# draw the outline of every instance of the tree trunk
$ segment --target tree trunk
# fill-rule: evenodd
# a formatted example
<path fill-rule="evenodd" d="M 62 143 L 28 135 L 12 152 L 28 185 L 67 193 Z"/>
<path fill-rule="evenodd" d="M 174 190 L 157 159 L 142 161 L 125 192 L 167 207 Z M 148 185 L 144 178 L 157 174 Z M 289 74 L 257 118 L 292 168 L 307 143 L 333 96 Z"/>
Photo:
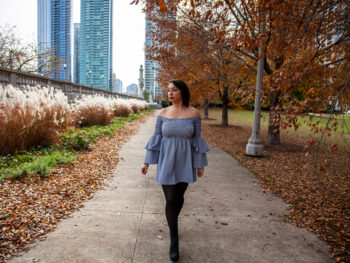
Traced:
<path fill-rule="evenodd" d="M 205 100 L 204 107 L 204 116 L 205 114 L 204 119 L 208 120 L 206 119 L 209 119 L 208 114 L 209 105 L 209 101 L 207 100 Z"/>
<path fill-rule="evenodd" d="M 269 97 L 270 97 L 269 121 L 268 130 L 268 143 L 271 144 L 276 144 L 274 145 L 280 144 L 280 122 L 281 120 L 280 115 L 280 111 L 282 107 L 280 99 L 281 93 L 281 91 L 275 86 L 271 83 L 271 88 Z M 282 66 L 284 62 L 284 57 L 282 56 L 275 59 L 274 58 L 275 70 L 279 70 Z M 268 66 L 265 68 L 268 69 L 268 75 L 272 74 L 272 72 Z"/>
<path fill-rule="evenodd" d="M 273 144 L 275 145 L 280 144 L 280 119 L 281 121 L 279 109 L 280 111 L 280 93 L 271 92 L 270 97 L 269 121 L 268 128 L 268 142 L 269 144 Z"/>
<path fill-rule="evenodd" d="M 222 101 L 223 105 L 222 114 L 222 126 L 228 126 L 228 106 L 229 100 L 228 91 L 229 91 L 227 86 L 224 86 L 223 88 Z"/>

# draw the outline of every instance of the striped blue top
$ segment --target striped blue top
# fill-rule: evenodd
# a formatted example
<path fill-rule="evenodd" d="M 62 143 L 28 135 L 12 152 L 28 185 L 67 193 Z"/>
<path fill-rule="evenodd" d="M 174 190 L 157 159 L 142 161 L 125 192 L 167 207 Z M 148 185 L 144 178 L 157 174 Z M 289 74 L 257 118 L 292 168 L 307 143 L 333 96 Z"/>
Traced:
<path fill-rule="evenodd" d="M 202 168 L 208 165 L 207 156 L 206 154 L 209 150 L 208 146 L 201 134 L 201 120 L 200 116 L 185 118 L 168 118 L 158 115 L 156 119 L 155 131 L 148 141 L 145 147 L 146 153 L 144 160 L 144 163 L 149 164 L 157 164 L 156 180 L 159 184 L 172 185 L 181 182 L 194 183 L 197 179 L 196 168 Z"/>

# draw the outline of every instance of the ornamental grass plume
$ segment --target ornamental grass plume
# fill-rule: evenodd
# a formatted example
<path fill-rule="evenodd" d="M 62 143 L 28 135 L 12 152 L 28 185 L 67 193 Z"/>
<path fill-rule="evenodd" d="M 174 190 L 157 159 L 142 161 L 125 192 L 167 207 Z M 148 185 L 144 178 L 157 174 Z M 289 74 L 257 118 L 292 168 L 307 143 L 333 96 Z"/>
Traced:
<path fill-rule="evenodd" d="M 57 90 L 52 87 L 42 87 L 38 86 L 34 87 L 28 86 L 24 86 L 20 88 L 16 88 L 11 85 L 4 86 L 0 85 L 0 154 L 12 154 L 18 151 L 28 149 L 34 146 L 42 145 L 47 146 L 56 144 L 59 139 L 59 133 L 63 130 L 67 128 L 69 121 L 69 107 L 67 98 L 61 90 Z"/>
<path fill-rule="evenodd" d="M 149 106 L 147 102 L 145 101 L 139 101 L 140 106 L 140 110 L 143 110 L 141 111 L 149 109 Z"/>
<path fill-rule="evenodd" d="M 148 110 L 149 108 L 149 106 L 147 102 L 146 101 L 142 101 L 140 102 L 142 106 L 141 105 L 142 109 L 143 110 Z"/>
<path fill-rule="evenodd" d="M 114 116 L 113 107 L 115 99 L 109 98 L 104 97 L 99 95 L 95 96 L 87 95 L 89 96 L 84 96 L 78 100 L 76 99 L 74 104 L 72 108 L 72 113 L 75 117 L 76 125 L 77 127 L 96 125 L 96 124 L 105 125 L 110 124 Z"/>
<path fill-rule="evenodd" d="M 143 101 L 135 99 L 130 99 L 129 102 L 131 105 L 132 109 L 136 114 L 136 112 L 148 109 L 148 105 L 146 101 Z"/>
<path fill-rule="evenodd" d="M 138 113 L 136 112 L 140 111 L 140 104 L 139 104 L 137 99 L 130 99 L 129 101 L 131 105 L 131 107 L 134 113 Z"/>
<path fill-rule="evenodd" d="M 114 107 L 114 112 L 115 116 L 122 117 L 127 117 L 133 112 L 132 107 L 129 101 L 131 101 L 130 100 L 119 98 L 114 101 L 113 109 Z"/>

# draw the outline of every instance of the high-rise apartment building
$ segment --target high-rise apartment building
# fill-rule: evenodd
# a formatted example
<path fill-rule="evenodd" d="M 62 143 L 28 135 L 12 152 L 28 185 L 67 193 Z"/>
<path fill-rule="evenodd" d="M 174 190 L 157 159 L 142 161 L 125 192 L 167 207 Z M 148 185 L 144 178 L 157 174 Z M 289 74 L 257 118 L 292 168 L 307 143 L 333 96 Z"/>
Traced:
<path fill-rule="evenodd" d="M 155 87 L 159 87 L 159 86 L 156 80 L 157 73 L 157 69 L 160 67 L 156 61 L 149 60 L 145 55 L 145 70 L 144 87 L 146 91 L 150 94 L 150 101 L 152 102 L 157 95 L 159 91 L 159 90 L 155 91 Z M 152 34 L 154 30 L 155 25 L 153 23 L 149 18 L 149 14 L 146 14 L 146 21 L 145 26 L 146 24 L 145 33 L 145 46 L 146 48 L 152 46 Z"/>
<path fill-rule="evenodd" d="M 73 74 L 74 78 L 73 78 L 75 83 L 80 83 L 80 42 L 80 23 L 75 23 L 74 26 L 74 47 L 73 66 Z"/>
<path fill-rule="evenodd" d="M 80 83 L 105 90 L 112 90 L 112 74 L 113 70 L 112 63 L 112 32 L 113 0 L 81 0 L 80 47 Z"/>
<path fill-rule="evenodd" d="M 112 91 L 115 92 L 122 93 L 123 89 L 122 91 L 122 82 L 119 78 L 118 80 L 115 73 L 113 73 L 112 82 Z"/>
<path fill-rule="evenodd" d="M 128 85 L 126 89 L 127 94 L 132 95 L 138 95 L 138 88 L 137 84 L 133 83 L 133 84 Z"/>
<path fill-rule="evenodd" d="M 112 87 L 111 91 L 114 92 L 116 92 L 116 75 L 114 72 L 112 75 Z"/>
<path fill-rule="evenodd" d="M 47 68 L 49 56 L 44 56 L 39 59 L 39 71 L 45 75 L 49 75 L 53 78 L 71 80 L 71 42 L 72 20 L 72 9 L 71 0 L 38 0 L 38 46 L 39 54 L 42 54 L 46 52 L 51 52 L 54 56 L 56 62 L 52 63 Z"/>
<path fill-rule="evenodd" d="M 121 93 L 123 92 L 123 83 L 120 79 L 116 79 L 115 82 L 116 88 L 116 92 Z"/>
<path fill-rule="evenodd" d="M 59 79 L 71 80 L 71 42 L 72 20 L 72 15 L 71 0 L 51 0 L 51 47 L 55 56 L 63 60 L 60 67 L 51 74 L 52 78 Z"/>
<path fill-rule="evenodd" d="M 39 55 L 38 64 L 38 71 L 45 76 L 50 76 L 49 68 L 47 64 L 47 56 L 44 55 L 45 53 L 50 52 L 51 48 L 51 4 L 50 0 L 38 0 L 37 5 L 38 12 L 37 23 L 38 32 L 37 36 L 38 50 Z"/>

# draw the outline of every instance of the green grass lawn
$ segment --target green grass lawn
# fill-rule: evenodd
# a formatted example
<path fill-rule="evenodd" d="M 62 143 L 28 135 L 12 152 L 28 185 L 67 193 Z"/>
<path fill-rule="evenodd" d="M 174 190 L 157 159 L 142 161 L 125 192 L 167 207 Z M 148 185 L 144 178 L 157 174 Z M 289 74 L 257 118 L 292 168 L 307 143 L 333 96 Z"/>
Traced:
<path fill-rule="evenodd" d="M 308 125 L 308 123 L 316 124 L 318 121 L 317 127 L 324 129 L 329 118 L 313 116 L 311 120 L 309 116 L 305 116 L 303 117 L 298 117 L 298 122 L 300 123 L 300 127 L 295 131 L 294 127 L 282 130 L 282 134 L 286 132 L 292 135 L 294 134 L 299 135 L 308 136 L 316 139 L 320 139 L 320 133 L 315 134 Z M 341 145 L 349 145 L 350 141 L 350 116 L 344 116 L 344 122 L 341 115 L 339 115 L 337 121 L 337 129 L 334 133 L 332 126 L 336 121 L 334 120 L 330 121 L 328 127 L 332 128 L 331 136 L 327 139 L 334 143 Z M 254 117 L 254 112 L 245 110 L 235 110 L 229 109 L 228 114 L 229 122 L 239 126 L 246 125 L 253 125 Z M 221 122 L 222 114 L 222 108 L 209 108 L 209 118 L 214 118 Z M 268 112 L 262 112 L 261 127 L 263 129 L 267 129 L 268 125 Z"/>

